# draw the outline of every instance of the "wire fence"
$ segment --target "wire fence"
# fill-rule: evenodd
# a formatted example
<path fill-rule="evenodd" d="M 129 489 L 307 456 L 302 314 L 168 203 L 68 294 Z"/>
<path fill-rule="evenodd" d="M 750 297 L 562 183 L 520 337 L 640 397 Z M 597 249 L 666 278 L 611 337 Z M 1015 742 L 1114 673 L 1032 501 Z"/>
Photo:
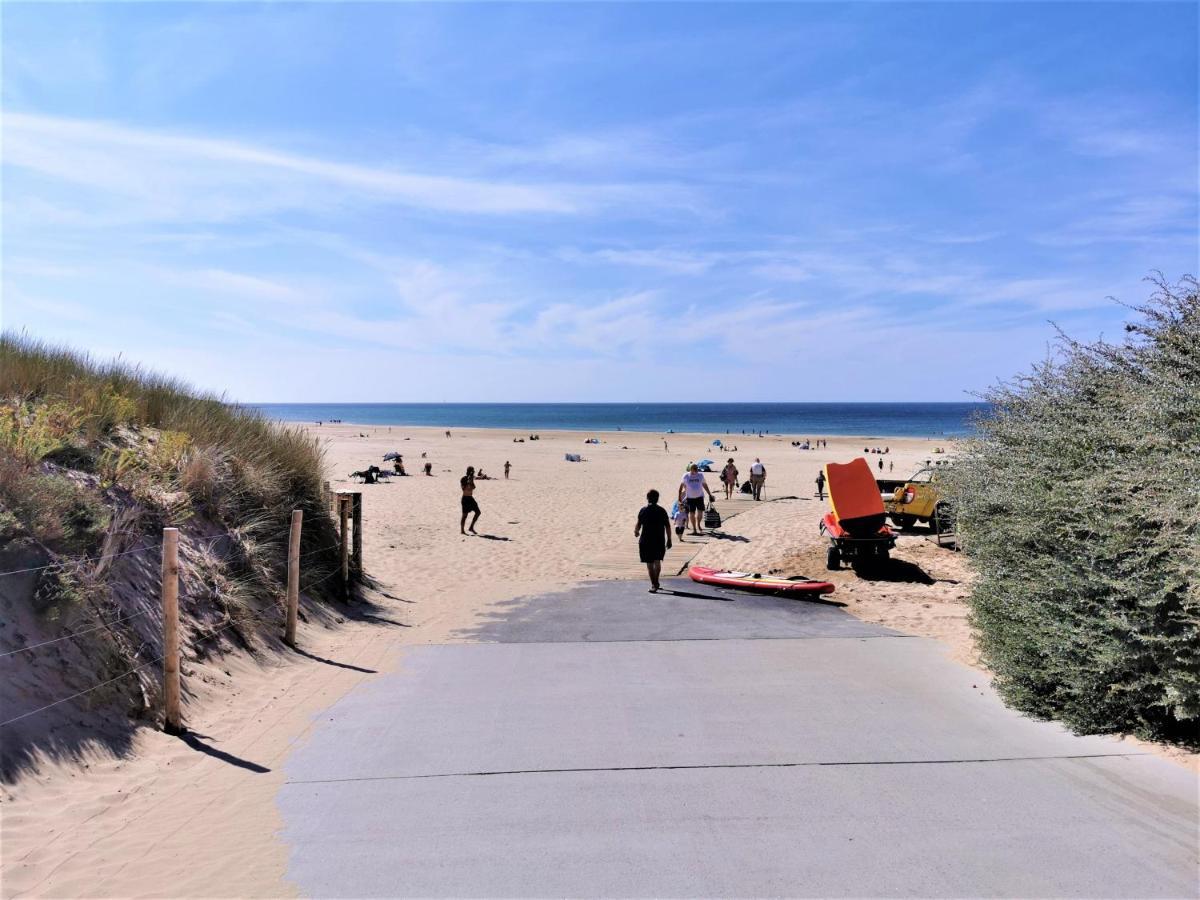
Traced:
<path fill-rule="evenodd" d="M 108 621 L 102 621 L 96 625 L 82 629 L 51 639 L 0 653 L 0 659 L 70 639 L 115 625 L 150 613 L 153 610 L 142 610 Z M 159 546 L 148 546 L 132 550 L 88 559 L 89 563 L 147 552 L 162 552 Z M 6 572 L 0 572 L 0 576 L 32 572 L 61 567 L 71 562 L 60 562 L 41 566 Z M 306 558 L 340 548 L 340 542 L 309 550 L 299 555 L 301 560 Z M 195 551 L 197 544 L 211 546 L 223 540 L 228 540 L 228 535 L 219 535 L 204 541 L 194 542 L 186 547 Z M 301 590 L 307 592 L 327 580 L 329 576 Z M 339 574 L 341 570 L 335 570 L 334 574 Z"/>
<path fill-rule="evenodd" d="M 0 729 L 113 684 L 163 660 L 167 651 L 138 664 L 127 671 L 90 687 L 0 722 Z M 0 659 L 11 658 L 23 653 L 71 639 L 136 619 L 159 610 L 148 608 L 131 613 L 57 637 L 0 653 Z M 104 561 L 145 553 L 163 554 L 162 546 L 152 545 L 86 559 L 87 563 L 98 564 Z M 336 542 L 298 553 L 297 558 L 301 560 L 334 550 L 349 551 L 349 534 L 342 534 Z M 81 560 L 61 560 L 40 566 L 0 572 L 0 578 L 9 576 L 62 568 L 80 564 Z M 338 565 L 325 575 L 306 584 L 297 582 L 296 593 L 309 593 L 334 578 L 342 576 L 342 566 Z M 190 553 L 207 548 L 221 541 L 230 539 L 228 535 L 223 534 L 179 546 Z M 204 640 L 212 640 L 228 629 L 240 624 L 238 620 L 232 619 L 216 630 L 199 635 Z M 361 511 L 355 519 L 356 539 L 361 533 Z M 291 529 L 275 536 L 276 541 L 290 539 Z M 289 607 L 294 611 L 295 601 L 289 598 Z M 361 566 L 361 558 L 355 561 Z"/>

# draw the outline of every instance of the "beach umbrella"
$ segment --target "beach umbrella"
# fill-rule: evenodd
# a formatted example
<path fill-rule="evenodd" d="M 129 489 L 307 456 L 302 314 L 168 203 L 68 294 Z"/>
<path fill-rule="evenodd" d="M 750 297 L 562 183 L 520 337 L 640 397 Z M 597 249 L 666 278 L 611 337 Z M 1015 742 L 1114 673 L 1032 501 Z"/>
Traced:
<path fill-rule="evenodd" d="M 383 455 L 383 460 L 388 461 L 393 460 L 398 458 L 402 455 L 396 451 L 392 451 Z"/>
<path fill-rule="evenodd" d="M 717 439 L 712 442 L 712 446 L 721 447 L 723 442 L 719 439 Z"/>
<path fill-rule="evenodd" d="M 709 466 L 710 467 L 714 465 L 714 461 L 710 459 L 705 458 L 700 460 L 695 463 L 699 467 Z"/>

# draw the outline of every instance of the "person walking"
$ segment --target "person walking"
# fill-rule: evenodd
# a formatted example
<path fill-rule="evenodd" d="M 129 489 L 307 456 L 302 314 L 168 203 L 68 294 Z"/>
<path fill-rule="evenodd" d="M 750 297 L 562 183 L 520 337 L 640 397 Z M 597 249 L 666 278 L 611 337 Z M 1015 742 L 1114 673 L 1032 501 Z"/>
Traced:
<path fill-rule="evenodd" d="M 825 476 L 823 470 L 820 470 L 816 478 L 816 483 L 819 501 L 824 499 L 824 494 Z"/>
<path fill-rule="evenodd" d="M 878 461 L 878 467 L 880 472 L 882 473 L 884 468 L 884 461 L 881 457 Z"/>
<path fill-rule="evenodd" d="M 728 461 L 721 474 L 721 480 L 724 487 L 726 500 L 730 500 L 737 488 L 739 472 L 734 464 L 733 458 L 729 458 Z"/>
<path fill-rule="evenodd" d="M 766 470 L 760 459 L 756 457 L 750 469 L 750 477 L 752 488 L 752 498 L 756 501 L 761 500 L 762 489 L 765 483 Z"/>
<path fill-rule="evenodd" d="M 703 513 L 705 508 L 704 497 L 706 492 L 711 503 L 714 499 L 712 493 L 702 473 L 700 473 L 696 463 L 691 463 L 680 484 L 677 498 L 681 505 L 686 504 L 693 535 L 700 535 L 703 522 Z"/>
<path fill-rule="evenodd" d="M 460 523 L 460 532 L 465 535 L 467 531 L 465 526 L 468 515 L 473 512 L 474 516 L 469 528 L 470 534 L 476 534 L 475 526 L 481 514 L 480 508 L 473 495 L 475 488 L 475 468 L 471 466 L 467 468 L 466 473 L 460 480 L 462 495 L 461 501 L 462 517 Z"/>
<path fill-rule="evenodd" d="M 633 535 L 638 538 L 640 560 L 646 564 L 651 585 L 650 592 L 657 592 L 660 588 L 660 580 L 661 566 L 666 550 L 672 547 L 670 519 L 665 509 L 658 505 L 659 494 L 657 490 L 651 489 L 646 493 L 647 505 L 639 511 Z"/>
<path fill-rule="evenodd" d="M 511 461 L 506 461 L 504 465 L 504 477 L 507 481 L 509 478 L 511 467 Z"/>

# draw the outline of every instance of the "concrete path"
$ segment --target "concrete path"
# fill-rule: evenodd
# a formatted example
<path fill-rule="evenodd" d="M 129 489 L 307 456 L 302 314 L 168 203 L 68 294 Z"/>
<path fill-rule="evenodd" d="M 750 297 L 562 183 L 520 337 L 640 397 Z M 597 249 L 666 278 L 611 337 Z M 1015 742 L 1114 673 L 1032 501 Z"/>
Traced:
<path fill-rule="evenodd" d="M 289 875 L 307 895 L 476 897 L 959 896 L 1196 897 L 1197 883 L 1197 780 L 1182 769 L 1108 739 L 1074 737 L 1052 724 L 1032 722 L 1004 708 L 977 673 L 946 660 L 937 644 L 859 622 L 835 607 L 704 588 L 683 580 L 667 582 L 679 593 L 650 595 L 639 582 L 604 582 L 513 603 L 458 643 L 407 648 L 400 671 L 370 682 L 324 713 L 310 741 L 291 758 L 279 802 L 292 855 Z"/>

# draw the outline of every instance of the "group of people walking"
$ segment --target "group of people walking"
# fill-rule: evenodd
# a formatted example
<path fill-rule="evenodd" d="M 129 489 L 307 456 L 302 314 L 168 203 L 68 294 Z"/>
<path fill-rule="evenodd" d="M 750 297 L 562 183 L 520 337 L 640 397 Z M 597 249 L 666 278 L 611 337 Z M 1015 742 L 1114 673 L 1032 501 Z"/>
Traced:
<path fill-rule="evenodd" d="M 646 493 L 647 505 L 639 511 L 634 530 L 639 546 L 639 558 L 647 567 L 652 593 L 660 590 L 661 565 L 667 550 L 673 546 L 671 517 L 659 503 L 660 492 L 652 488 Z M 678 516 L 674 523 L 676 534 L 682 542 L 684 531 L 690 527 L 692 535 L 700 535 L 704 522 L 706 496 L 710 504 L 716 500 L 697 464 L 691 463 L 682 478 L 677 491 Z M 733 458 L 729 458 L 720 475 L 726 499 L 731 499 L 738 489 L 739 473 Z M 753 500 L 760 500 L 767 469 L 757 457 L 749 470 Z"/>

